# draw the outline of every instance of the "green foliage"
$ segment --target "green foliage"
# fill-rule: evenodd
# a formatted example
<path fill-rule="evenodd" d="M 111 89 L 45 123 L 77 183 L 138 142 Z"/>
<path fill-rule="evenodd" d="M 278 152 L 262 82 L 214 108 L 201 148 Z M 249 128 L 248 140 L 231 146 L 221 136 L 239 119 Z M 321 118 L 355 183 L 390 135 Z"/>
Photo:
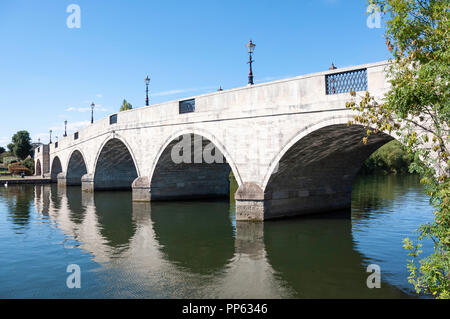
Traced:
<path fill-rule="evenodd" d="M 4 147 L 0 147 L 0 154 L 2 154 L 6 152 L 6 149 Z"/>
<path fill-rule="evenodd" d="M 1 155 L 5 155 L 5 154 L 7 155 L 2 157 L 2 161 L 4 165 L 8 165 L 15 162 L 18 162 L 18 158 L 17 157 L 10 154 L 10 153 L 7 152 Z"/>
<path fill-rule="evenodd" d="M 399 141 L 393 140 L 380 148 L 375 152 L 366 160 L 361 169 L 360 173 L 365 174 L 405 174 L 409 173 L 409 165 L 413 162 L 414 158 Z"/>
<path fill-rule="evenodd" d="M 31 174 L 33 174 L 35 170 L 34 165 L 34 161 L 31 157 L 27 157 L 21 164 L 26 167 L 30 170 Z"/>
<path fill-rule="evenodd" d="M 12 148 L 12 150 L 11 150 L 17 157 L 21 159 L 25 159 L 27 156 L 31 155 L 32 150 L 31 139 L 29 133 L 26 131 L 18 131 L 17 133 L 13 135 L 12 140 L 12 146 L 8 145 L 8 148 Z"/>
<path fill-rule="evenodd" d="M 121 111 L 131 110 L 133 108 L 131 104 L 129 103 L 124 99 L 122 104 L 120 108 L 120 112 Z"/>
<path fill-rule="evenodd" d="M 409 250 L 409 254 L 412 258 L 408 266 L 410 273 L 409 280 L 415 287 L 417 293 L 427 293 L 436 298 L 450 298 L 450 216 L 449 211 L 450 201 L 449 136 L 450 102 L 449 41 L 449 27 L 450 9 L 448 0 L 373 0 L 369 3 L 380 6 L 386 20 L 386 45 L 393 56 L 392 63 L 387 72 L 391 86 L 382 103 L 378 103 L 367 91 L 358 104 L 353 100 L 346 106 L 359 113 L 354 118 L 354 122 L 364 125 L 367 130 L 367 136 L 362 139 L 365 144 L 372 134 L 382 131 L 396 134 L 414 159 L 410 166 L 410 171 L 421 174 L 422 182 L 434 208 L 434 221 L 418 228 L 419 242 L 426 238 L 431 239 L 434 244 L 434 252 L 425 258 L 421 256 L 421 243 L 414 244 L 408 237 L 404 241 L 404 247 Z M 356 92 L 350 94 L 355 98 Z"/>

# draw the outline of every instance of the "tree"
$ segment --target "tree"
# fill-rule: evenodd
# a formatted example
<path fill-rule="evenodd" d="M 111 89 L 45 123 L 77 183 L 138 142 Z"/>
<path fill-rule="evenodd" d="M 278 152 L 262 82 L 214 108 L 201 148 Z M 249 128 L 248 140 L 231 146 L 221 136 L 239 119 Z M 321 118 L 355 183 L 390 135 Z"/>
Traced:
<path fill-rule="evenodd" d="M 122 104 L 120 108 L 120 112 L 121 111 L 131 110 L 133 108 L 131 104 L 129 103 L 124 99 Z"/>
<path fill-rule="evenodd" d="M 6 152 L 6 149 L 4 147 L 0 147 L 0 154 L 2 154 Z"/>
<path fill-rule="evenodd" d="M 450 223 L 449 206 L 450 202 L 449 161 L 449 122 L 450 117 L 449 96 L 450 73 L 449 68 L 449 13 L 448 0 L 371 0 L 370 4 L 378 5 L 386 22 L 386 46 L 393 55 L 387 73 L 391 86 L 382 102 L 378 103 L 368 92 L 356 103 L 356 93 L 352 91 L 353 100 L 346 105 L 358 113 L 349 124 L 356 122 L 365 126 L 367 134 L 363 139 L 364 144 L 374 134 L 383 131 L 395 133 L 405 146 L 408 152 L 413 155 L 414 161 L 410 166 L 410 171 L 420 173 L 425 189 L 435 210 L 433 222 L 419 227 L 419 243 L 414 243 L 408 238 L 404 238 L 404 247 L 409 250 L 409 254 L 412 258 L 408 266 L 410 273 L 409 280 L 415 287 L 417 293 L 426 293 L 438 298 L 450 298 Z M 434 250 L 432 254 L 426 257 L 421 256 L 420 243 L 425 238 L 432 239 Z"/>
<path fill-rule="evenodd" d="M 34 160 L 30 157 L 27 157 L 22 163 L 22 165 L 28 168 L 32 175 L 33 173 L 34 175 L 35 169 L 34 164 Z"/>
<path fill-rule="evenodd" d="M 13 135 L 12 140 L 12 144 L 8 144 L 8 148 L 12 147 L 12 150 L 15 155 L 21 159 L 25 159 L 27 156 L 31 155 L 32 150 L 31 139 L 29 133 L 26 131 L 18 131 L 17 133 Z"/>

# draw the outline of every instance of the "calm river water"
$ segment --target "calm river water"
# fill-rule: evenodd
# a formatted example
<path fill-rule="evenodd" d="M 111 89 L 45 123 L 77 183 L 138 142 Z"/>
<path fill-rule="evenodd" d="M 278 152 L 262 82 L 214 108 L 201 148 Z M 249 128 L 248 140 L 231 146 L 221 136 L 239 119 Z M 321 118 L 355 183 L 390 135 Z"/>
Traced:
<path fill-rule="evenodd" d="M 408 298 L 415 297 L 407 278 L 406 261 L 408 257 L 400 242 L 405 236 L 415 237 L 414 230 L 422 223 L 432 221 L 432 210 L 416 176 L 363 176 L 354 182 L 352 212 L 261 223 L 235 223 L 233 205 L 228 201 L 137 203 L 131 202 L 131 192 L 114 192 L 82 193 L 80 187 L 59 188 L 55 185 L 37 186 L 0 186 L 0 298 L 281 298 Z M 368 264 L 378 264 L 381 268 L 381 289 L 369 289 L 366 284 Z M 81 289 L 69 289 L 66 284 L 67 268 L 71 264 L 78 264 L 81 270 Z M 430 246 L 425 245 L 425 251 L 429 251 Z"/>

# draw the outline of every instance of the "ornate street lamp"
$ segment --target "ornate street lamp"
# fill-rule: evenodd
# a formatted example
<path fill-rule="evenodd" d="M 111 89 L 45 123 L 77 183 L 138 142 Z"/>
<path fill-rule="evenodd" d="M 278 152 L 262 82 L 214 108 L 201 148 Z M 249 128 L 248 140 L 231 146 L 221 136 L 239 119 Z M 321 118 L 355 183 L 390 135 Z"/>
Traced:
<path fill-rule="evenodd" d="M 95 105 L 93 101 L 91 104 L 91 124 L 95 123 L 94 122 L 93 112 L 94 110 Z"/>
<path fill-rule="evenodd" d="M 148 76 L 148 74 L 145 79 L 146 87 L 146 106 L 149 106 L 148 88 L 149 87 L 150 79 Z"/>
<path fill-rule="evenodd" d="M 51 140 L 52 134 L 52 130 L 49 131 L 50 135 L 50 139 L 49 144 L 53 143 L 52 142 L 52 138 Z"/>
<path fill-rule="evenodd" d="M 63 136 L 66 137 L 67 137 L 67 120 L 65 120 L 64 123 L 65 127 L 65 131 Z"/>
<path fill-rule="evenodd" d="M 246 46 L 248 50 L 249 56 L 249 61 L 248 63 L 250 68 L 248 78 L 248 84 L 253 85 L 254 83 L 253 78 L 254 80 L 252 69 L 252 64 L 254 61 L 252 58 L 254 51 L 256 45 L 254 44 L 253 43 L 251 39 L 248 44 Z"/>

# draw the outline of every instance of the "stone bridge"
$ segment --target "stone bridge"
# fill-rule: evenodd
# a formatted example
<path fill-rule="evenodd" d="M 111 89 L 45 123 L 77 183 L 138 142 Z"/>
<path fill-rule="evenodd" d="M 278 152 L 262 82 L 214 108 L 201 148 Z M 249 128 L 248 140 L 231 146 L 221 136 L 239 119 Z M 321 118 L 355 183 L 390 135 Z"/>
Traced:
<path fill-rule="evenodd" d="M 380 100 L 388 87 L 385 77 L 385 68 L 389 62 L 381 62 L 334 70 L 217 92 L 117 113 L 94 123 L 49 145 L 41 145 L 35 152 L 36 174 L 49 177 L 60 185 L 80 185 L 84 191 L 132 189 L 134 201 L 179 200 L 229 196 L 229 177 L 231 170 L 239 186 L 236 195 L 236 220 L 262 220 L 350 208 L 353 179 L 367 157 L 378 148 L 393 138 L 383 132 L 370 139 L 366 146 L 361 141 L 365 134 L 362 126 L 346 124 L 354 115 L 345 106 L 352 90 L 362 93 L 368 91 Z"/>

